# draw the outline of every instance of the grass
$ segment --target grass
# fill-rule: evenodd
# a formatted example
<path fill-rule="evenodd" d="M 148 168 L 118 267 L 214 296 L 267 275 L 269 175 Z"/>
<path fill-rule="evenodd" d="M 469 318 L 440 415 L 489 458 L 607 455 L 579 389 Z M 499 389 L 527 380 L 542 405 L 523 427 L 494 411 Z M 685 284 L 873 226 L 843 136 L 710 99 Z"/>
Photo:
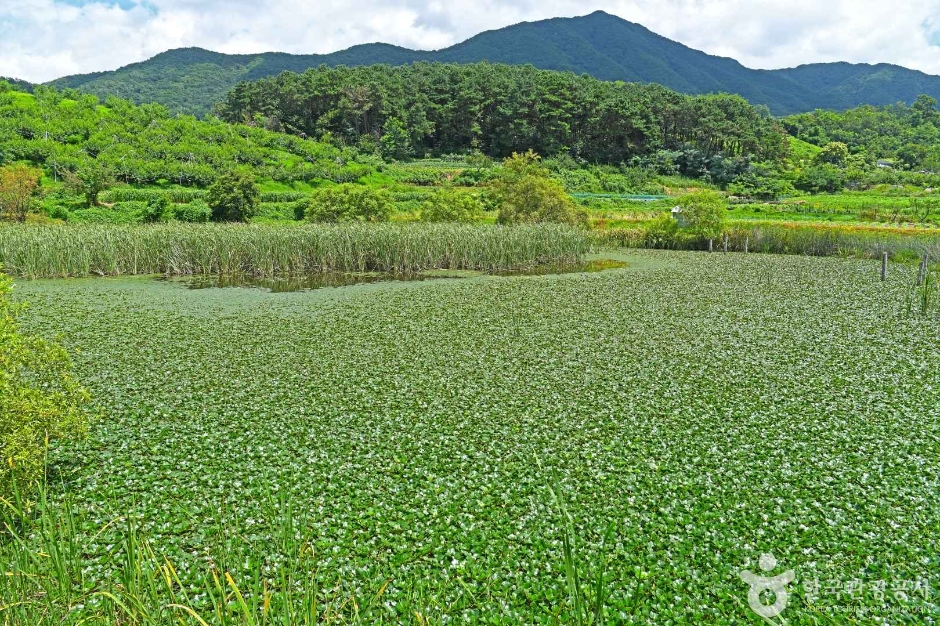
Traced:
<path fill-rule="evenodd" d="M 306 293 L 272 294 L 246 289 L 191 290 L 142 277 L 20 282 L 15 293 L 30 302 L 24 328 L 63 339 L 104 415 L 84 442 L 52 444 L 46 498 L 12 523 L 20 540 L 0 541 L 0 620 L 13 624 L 198 624 L 193 612 L 209 624 L 396 623 L 755 623 L 739 573 L 767 551 L 798 574 L 784 616 L 790 624 L 844 623 L 866 609 L 862 622 L 930 623 L 938 618 L 940 548 L 935 540 L 940 466 L 937 348 L 940 320 L 906 308 L 918 268 L 892 264 L 886 284 L 873 260 L 666 252 L 626 253 L 627 268 L 588 274 L 378 284 Z M 827 584 L 855 579 L 866 582 L 857 596 L 811 595 L 806 581 Z M 891 586 L 926 579 L 930 588 L 895 597 Z"/>
<path fill-rule="evenodd" d="M 521 268 L 544 263 L 576 262 L 588 249 L 586 234 L 573 228 L 551 225 L 537 225 L 512 228 L 489 226 L 405 224 L 295 225 L 263 225 L 171 224 L 144 226 L 75 225 L 55 226 L 0 224 L 0 264 L 10 273 L 31 278 L 155 274 L 244 274 L 268 276 L 325 271 L 368 271 L 411 273 L 434 269 L 465 269 L 488 270 Z"/>
<path fill-rule="evenodd" d="M 797 223 L 749 220 L 730 220 L 727 227 L 729 251 L 793 255 L 849 257 L 865 259 L 879 258 L 886 251 L 892 260 L 902 262 L 918 262 L 926 253 L 933 262 L 940 260 L 940 236 L 928 230 L 853 224 Z M 591 236 L 596 245 L 634 248 L 657 247 L 678 250 L 707 250 L 707 242 L 681 231 L 669 240 L 649 241 L 645 222 L 625 221 L 618 223 L 609 223 L 607 228 L 593 231 Z M 715 250 L 722 248 L 722 241 L 715 241 Z"/>

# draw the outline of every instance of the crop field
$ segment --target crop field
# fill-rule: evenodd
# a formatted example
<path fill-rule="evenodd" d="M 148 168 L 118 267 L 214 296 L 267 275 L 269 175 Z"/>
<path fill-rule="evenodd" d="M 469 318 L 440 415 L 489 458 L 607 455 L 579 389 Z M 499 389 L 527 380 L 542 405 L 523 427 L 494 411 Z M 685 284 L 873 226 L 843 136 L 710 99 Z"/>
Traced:
<path fill-rule="evenodd" d="M 871 260 L 636 251 L 622 255 L 628 267 L 587 274 L 457 279 L 377 284 L 285 294 L 249 289 L 191 289 L 145 277 L 20 281 L 16 296 L 31 302 L 23 323 L 30 330 L 63 341 L 99 405 L 100 416 L 85 441 L 52 445 L 43 525 L 21 520 L 21 540 L 0 548 L 0 568 L 24 574 L 0 577 L 6 623 L 236 624 L 365 623 L 591 623 L 598 609 L 601 623 L 763 623 L 750 609 L 741 570 L 758 571 L 761 554 L 773 554 L 779 564 L 773 574 L 794 570 L 784 617 L 790 624 L 865 623 L 935 623 L 940 617 L 940 402 L 940 328 L 936 310 L 910 307 L 915 268 L 892 264 L 886 284 Z"/>

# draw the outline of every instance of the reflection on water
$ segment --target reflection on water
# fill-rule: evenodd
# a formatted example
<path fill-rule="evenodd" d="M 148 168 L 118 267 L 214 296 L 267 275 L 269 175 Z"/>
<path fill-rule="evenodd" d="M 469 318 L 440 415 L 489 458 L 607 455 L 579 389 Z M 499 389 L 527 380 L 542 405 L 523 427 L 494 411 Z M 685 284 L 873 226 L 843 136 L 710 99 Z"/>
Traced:
<path fill-rule="evenodd" d="M 563 265 L 542 265 L 522 270 L 502 270 L 489 273 L 490 275 L 503 276 L 538 276 L 577 273 L 591 273 L 614 269 L 623 268 L 628 266 L 627 262 L 605 259 L 583 262 L 583 263 Z"/>
<path fill-rule="evenodd" d="M 457 279 L 483 275 L 506 276 L 536 276 L 578 273 L 589 273 L 626 267 L 626 262 L 611 260 L 596 260 L 576 264 L 562 265 L 543 265 L 521 270 L 510 270 L 485 273 L 478 272 L 437 270 L 425 273 L 409 274 L 325 272 L 303 275 L 263 278 L 244 275 L 176 277 L 157 279 L 181 284 L 190 289 L 231 288 L 254 288 L 261 289 L 274 293 L 286 293 L 373 283 L 385 281 L 420 281 L 434 279 Z"/>

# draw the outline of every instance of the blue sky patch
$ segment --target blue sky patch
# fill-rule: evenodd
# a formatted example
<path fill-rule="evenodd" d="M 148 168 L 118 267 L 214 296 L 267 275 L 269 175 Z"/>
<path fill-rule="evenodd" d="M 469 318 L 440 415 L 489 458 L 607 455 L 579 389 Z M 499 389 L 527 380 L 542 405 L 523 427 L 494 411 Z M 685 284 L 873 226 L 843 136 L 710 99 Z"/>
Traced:
<path fill-rule="evenodd" d="M 116 5 L 125 10 L 129 10 L 139 3 L 135 0 L 55 0 L 57 3 L 80 7 L 90 4 L 104 4 L 110 6 Z"/>

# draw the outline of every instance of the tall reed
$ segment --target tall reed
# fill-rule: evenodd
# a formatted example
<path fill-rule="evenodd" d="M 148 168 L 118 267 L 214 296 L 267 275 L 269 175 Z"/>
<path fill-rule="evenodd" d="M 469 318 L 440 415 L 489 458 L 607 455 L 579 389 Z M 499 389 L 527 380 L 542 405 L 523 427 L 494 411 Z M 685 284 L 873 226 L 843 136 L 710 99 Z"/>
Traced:
<path fill-rule="evenodd" d="M 0 262 L 9 273 L 29 278 L 99 276 L 146 274 L 188 275 L 195 274 L 246 274 L 268 276 L 326 271 L 411 273 L 435 269 L 460 269 L 485 270 L 518 269 L 545 263 L 567 263 L 579 261 L 590 245 L 584 232 L 560 225 L 538 225 L 511 227 L 461 225 L 387 224 L 301 225 L 293 226 L 261 225 L 169 224 L 145 226 L 53 225 L 0 225 Z"/>
<path fill-rule="evenodd" d="M 739 223 L 731 226 L 727 231 L 730 251 L 743 251 L 746 245 L 749 252 L 819 256 L 837 256 L 857 258 L 880 258 L 884 251 L 894 260 L 914 261 L 926 253 L 933 258 L 940 258 L 940 233 L 934 234 L 927 232 L 916 234 L 888 228 L 857 228 L 849 226 L 791 225 L 766 224 L 744 225 Z M 685 231 L 679 230 L 671 235 L 658 234 L 654 238 L 642 225 L 631 228 L 618 228 L 592 232 L 594 245 L 636 248 L 652 247 L 679 250 L 707 250 L 708 242 L 695 237 Z"/>

